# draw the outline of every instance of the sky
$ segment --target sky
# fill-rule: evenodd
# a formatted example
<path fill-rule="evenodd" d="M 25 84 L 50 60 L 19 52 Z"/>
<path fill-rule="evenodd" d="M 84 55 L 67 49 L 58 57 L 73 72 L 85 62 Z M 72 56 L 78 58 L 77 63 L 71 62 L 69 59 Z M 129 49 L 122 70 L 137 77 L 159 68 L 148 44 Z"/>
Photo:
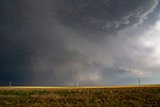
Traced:
<path fill-rule="evenodd" d="M 140 78 L 142 84 L 160 84 L 160 26 L 160 0 L 13 0 L 0 0 L 0 85 L 9 85 L 10 80 L 13 85 L 69 85 L 74 86 L 77 82 L 81 85 L 134 85 L 138 84 L 138 78 Z"/>

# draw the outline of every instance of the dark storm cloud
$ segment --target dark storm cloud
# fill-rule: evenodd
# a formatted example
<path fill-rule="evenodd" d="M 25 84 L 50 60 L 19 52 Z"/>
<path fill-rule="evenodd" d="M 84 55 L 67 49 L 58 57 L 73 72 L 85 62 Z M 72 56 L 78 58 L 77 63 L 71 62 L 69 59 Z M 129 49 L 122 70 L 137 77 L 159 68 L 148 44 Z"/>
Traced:
<path fill-rule="evenodd" d="M 142 1 L 136 0 L 99 0 L 101 1 L 95 0 L 69 0 L 66 1 L 62 1 L 61 5 L 58 7 L 58 11 L 57 16 L 59 20 L 63 22 L 62 23 L 68 26 L 71 26 L 75 28 L 86 28 L 87 30 L 92 28 L 95 29 L 103 30 L 110 29 L 114 29 L 128 25 L 137 25 L 143 23 L 144 20 L 146 20 L 149 13 L 153 12 L 158 3 L 158 1 L 156 0 L 140 0 Z"/>
<path fill-rule="evenodd" d="M 100 84 L 107 84 L 118 83 L 119 79 L 123 79 L 127 76 L 127 72 L 139 71 L 134 68 L 133 63 L 140 61 L 130 58 L 136 55 L 130 53 L 125 55 L 123 54 L 133 50 L 135 51 L 139 51 L 137 46 L 133 46 L 136 42 L 136 36 L 142 33 L 134 33 L 137 31 L 142 32 L 138 27 L 133 30 L 127 30 L 133 26 L 136 27 L 155 23 L 158 19 L 159 7 L 158 0 L 46 0 L 48 1 L 40 0 L 27 0 L 23 1 L 19 0 L 0 0 L 0 84 L 4 85 L 11 81 L 18 85 L 32 84 L 37 85 L 58 85 L 69 84 L 73 85 L 75 81 L 80 81 L 82 85 L 83 83 Z M 112 82 L 110 75 L 111 76 L 115 76 Z M 142 56 L 136 56 L 137 58 Z"/>

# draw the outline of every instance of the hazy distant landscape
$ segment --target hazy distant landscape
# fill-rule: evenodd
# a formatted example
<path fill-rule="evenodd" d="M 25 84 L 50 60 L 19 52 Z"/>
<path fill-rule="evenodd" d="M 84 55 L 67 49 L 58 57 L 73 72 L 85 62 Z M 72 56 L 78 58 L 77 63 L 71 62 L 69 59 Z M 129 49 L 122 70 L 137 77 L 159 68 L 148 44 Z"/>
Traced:
<path fill-rule="evenodd" d="M 111 86 L 105 87 L 107 86 L 83 87 L 1 87 L 0 90 L 0 106 L 52 106 L 56 106 L 54 107 L 61 106 L 93 106 L 103 106 L 101 107 L 108 106 L 126 106 L 131 107 L 131 106 L 135 107 L 142 106 L 150 107 L 152 106 L 156 107 L 160 106 L 160 85 L 148 85 L 144 86 Z"/>

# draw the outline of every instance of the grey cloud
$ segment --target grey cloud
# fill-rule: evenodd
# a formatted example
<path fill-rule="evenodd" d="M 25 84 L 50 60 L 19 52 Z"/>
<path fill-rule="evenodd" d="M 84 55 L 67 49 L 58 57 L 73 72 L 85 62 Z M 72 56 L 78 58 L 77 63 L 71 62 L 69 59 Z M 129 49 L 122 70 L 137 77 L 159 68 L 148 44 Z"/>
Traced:
<path fill-rule="evenodd" d="M 100 1 L 96 0 L 86 0 L 88 1 L 82 0 L 79 1 L 75 0 L 72 0 L 68 1 L 63 1 L 60 6 L 57 10 L 57 17 L 64 25 L 73 27 L 78 28 L 87 28 L 85 27 L 102 30 L 107 29 L 113 29 L 118 28 L 125 25 L 137 25 L 143 23 L 143 22 L 147 17 L 150 14 L 150 12 L 151 14 L 158 4 L 158 0 L 140 0 L 142 1 L 136 0 L 132 1 L 132 0 L 127 1 L 123 0 L 104 0 Z"/>
<path fill-rule="evenodd" d="M 146 67 L 151 63 L 145 57 L 153 54 L 154 50 L 152 47 L 147 50 L 147 49 L 139 45 L 137 41 L 139 39 L 139 35 L 145 34 L 143 24 L 146 21 L 152 22 L 152 18 L 157 17 L 158 9 L 158 0 L 105 0 L 49 0 L 45 1 L 41 0 L 27 0 L 23 1 L 17 0 L 13 2 L 12 0 L 0 0 L 0 51 L 0 83 L 5 84 L 9 81 L 13 81 L 17 84 L 48 85 L 60 85 L 69 84 L 74 85 L 76 80 L 83 85 L 89 84 L 104 85 L 108 84 L 109 85 L 121 83 L 119 81 L 130 77 L 135 78 L 134 75 L 130 75 L 130 72 L 136 69 L 141 71 L 150 69 Z M 143 64 L 146 60 L 147 64 Z M 131 27 L 136 25 L 136 28 Z M 152 60 L 152 57 L 148 58 Z M 154 14 L 155 10 L 156 14 Z M 137 25 L 141 24 L 141 26 Z"/>

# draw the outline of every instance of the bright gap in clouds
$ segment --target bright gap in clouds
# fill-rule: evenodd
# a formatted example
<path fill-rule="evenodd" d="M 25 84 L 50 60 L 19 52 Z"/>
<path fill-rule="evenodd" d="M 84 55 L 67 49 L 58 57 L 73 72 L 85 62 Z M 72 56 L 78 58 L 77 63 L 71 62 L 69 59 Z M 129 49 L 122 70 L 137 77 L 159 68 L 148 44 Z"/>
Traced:
<path fill-rule="evenodd" d="M 146 49 L 150 50 L 149 55 L 150 56 L 146 56 L 147 61 L 146 62 L 146 66 L 147 70 L 148 70 L 150 71 L 146 72 L 146 78 L 144 78 L 146 84 L 147 83 L 159 83 L 160 79 L 159 77 L 160 75 L 160 21 L 159 21 L 154 25 L 156 26 L 152 26 L 152 28 L 145 33 L 144 36 L 142 36 L 139 40 L 140 43 L 144 49 Z"/>
<path fill-rule="evenodd" d="M 152 49 L 153 53 L 153 56 L 158 58 L 159 60 L 160 58 L 159 54 L 160 56 L 160 21 L 156 23 L 155 26 L 154 26 L 148 31 L 145 32 L 147 33 L 143 34 L 145 35 L 141 37 L 140 40 L 141 43 L 144 48 L 148 48 Z"/>

